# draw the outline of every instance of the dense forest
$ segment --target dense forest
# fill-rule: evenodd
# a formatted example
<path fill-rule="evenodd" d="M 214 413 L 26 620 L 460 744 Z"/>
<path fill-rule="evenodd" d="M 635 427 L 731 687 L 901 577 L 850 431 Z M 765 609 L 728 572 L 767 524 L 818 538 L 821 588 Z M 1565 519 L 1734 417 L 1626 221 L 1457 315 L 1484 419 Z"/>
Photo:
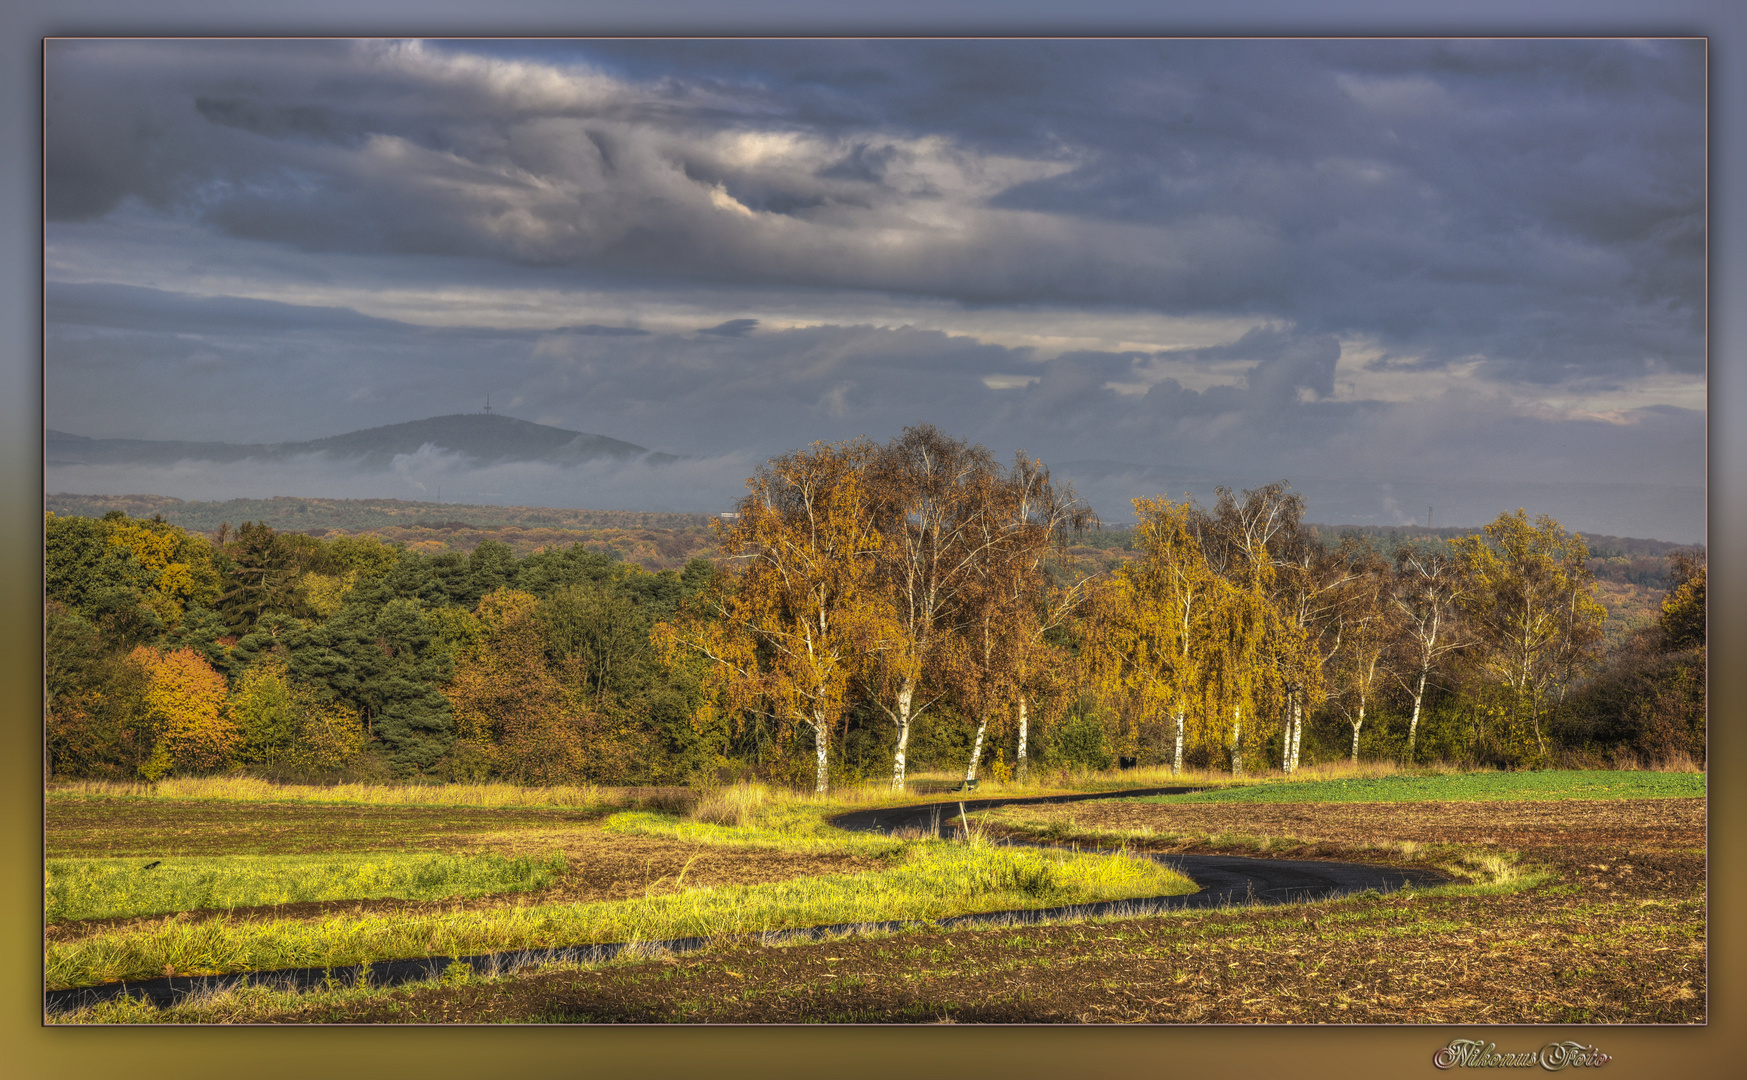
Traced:
<path fill-rule="evenodd" d="M 408 779 L 645 784 L 750 775 L 811 787 L 946 768 L 969 777 L 1129 764 L 1259 771 L 1342 757 L 1540 767 L 1705 756 L 1705 569 L 1702 549 L 1574 536 L 1549 518 L 1507 513 L 1482 530 L 1331 530 L 1304 523 L 1305 505 L 1285 482 L 1219 496 L 1214 506 L 1137 499 L 1132 527 L 1110 532 L 1037 461 L 995 462 L 987 451 L 920 427 L 887 444 L 818 445 L 767 462 L 731 518 L 670 523 L 687 541 L 658 556 L 683 565 L 649 570 L 600 538 L 535 546 L 467 533 L 459 545 L 221 521 L 208 533 L 112 507 L 101 516 L 45 515 L 47 750 L 52 776 L 126 779 L 239 770 L 288 780 Z M 1600 601 L 1610 584 L 1657 597 L 1624 629 Z"/>

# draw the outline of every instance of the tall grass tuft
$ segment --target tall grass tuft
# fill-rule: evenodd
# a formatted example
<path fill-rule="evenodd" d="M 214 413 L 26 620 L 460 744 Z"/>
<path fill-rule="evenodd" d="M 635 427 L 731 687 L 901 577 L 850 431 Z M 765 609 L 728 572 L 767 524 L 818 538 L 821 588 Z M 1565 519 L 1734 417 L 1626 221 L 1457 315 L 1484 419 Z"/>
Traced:
<path fill-rule="evenodd" d="M 739 783 L 702 794 L 691 810 L 690 817 L 698 822 L 735 827 L 744 827 L 754 823 L 759 809 L 778 800 L 775 792 L 766 785 L 758 783 Z"/>

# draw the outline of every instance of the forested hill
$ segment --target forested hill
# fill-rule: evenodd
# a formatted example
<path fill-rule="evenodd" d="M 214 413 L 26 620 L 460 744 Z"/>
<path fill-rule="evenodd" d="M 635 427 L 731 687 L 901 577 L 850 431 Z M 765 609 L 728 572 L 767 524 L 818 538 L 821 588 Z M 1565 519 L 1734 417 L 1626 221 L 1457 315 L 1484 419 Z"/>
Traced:
<path fill-rule="evenodd" d="M 188 501 L 157 495 L 125 495 L 119 496 L 55 494 L 46 498 L 45 509 L 60 516 L 99 517 L 117 509 L 136 519 L 162 515 L 164 520 L 192 532 L 211 533 L 227 522 L 234 527 L 245 521 L 258 521 L 278 531 L 356 532 L 399 528 L 418 528 L 451 531 L 457 528 L 590 529 L 683 529 L 705 526 L 712 515 L 462 504 L 378 499 L 355 500 L 283 497 L 218 501 Z"/>
<path fill-rule="evenodd" d="M 519 461 L 579 462 L 587 460 L 643 458 L 654 463 L 669 463 L 679 459 L 629 442 L 498 415 L 480 413 L 451 415 L 376 427 L 314 440 L 268 444 L 243 444 L 122 439 L 97 439 L 51 430 L 47 432 L 46 463 L 50 465 L 113 463 L 163 463 L 181 460 L 237 461 L 252 458 L 284 458 L 317 453 L 383 466 L 400 454 L 413 454 L 426 444 L 465 456 L 480 464 Z"/>

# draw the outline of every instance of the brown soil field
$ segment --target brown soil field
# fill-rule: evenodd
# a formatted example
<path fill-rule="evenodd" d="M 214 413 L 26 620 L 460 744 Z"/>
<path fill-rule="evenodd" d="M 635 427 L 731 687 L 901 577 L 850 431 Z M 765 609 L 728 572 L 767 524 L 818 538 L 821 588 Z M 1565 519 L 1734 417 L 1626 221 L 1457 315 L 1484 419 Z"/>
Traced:
<path fill-rule="evenodd" d="M 311 854 L 389 850 L 451 850 L 475 834 L 516 829 L 566 828 L 603 819 L 613 810 L 392 806 L 97 797 L 54 797 L 45 805 L 45 849 L 48 857 L 150 857 L 243 854 Z"/>
<path fill-rule="evenodd" d="M 1434 803 L 1166 804 L 1118 801 L 1025 807 L 997 813 L 991 824 L 1025 822 L 1085 833 L 1091 843 L 1096 830 L 1143 834 L 1127 841 L 1132 848 L 1151 851 L 1229 851 L 1253 846 L 1230 838 L 1268 838 L 1268 852 L 1283 858 L 1333 858 L 1379 862 L 1436 862 L 1440 852 L 1402 854 L 1400 842 L 1519 853 L 1526 861 L 1552 867 L 1564 880 L 1627 896 L 1658 895 L 1665 890 L 1681 891 L 1705 878 L 1706 800 L 1672 799 Z"/>
<path fill-rule="evenodd" d="M 1159 850 L 1256 850 L 1238 837 L 1294 837 L 1273 851 L 1283 856 L 1438 862 L 1461 852 L 1521 852 L 1523 861 L 1550 870 L 1550 880 L 1516 892 L 1370 895 L 1317 904 L 1039 927 L 915 932 L 783 947 L 728 942 L 706 953 L 574 970 L 534 970 L 471 985 L 410 988 L 234 1018 L 257 1022 L 442 1023 L 463 1022 L 906 1022 L 1392 1024 L 1517 1023 L 1695 1024 L 1706 1020 L 1706 907 L 1703 799 L 1602 802 L 1318 804 L 1172 807 L 1155 804 L 1084 804 L 1025 811 L 1031 817 L 1060 815 L 1084 828 L 1152 828 Z M 1382 847 L 1404 840 L 1427 845 L 1422 851 Z"/>

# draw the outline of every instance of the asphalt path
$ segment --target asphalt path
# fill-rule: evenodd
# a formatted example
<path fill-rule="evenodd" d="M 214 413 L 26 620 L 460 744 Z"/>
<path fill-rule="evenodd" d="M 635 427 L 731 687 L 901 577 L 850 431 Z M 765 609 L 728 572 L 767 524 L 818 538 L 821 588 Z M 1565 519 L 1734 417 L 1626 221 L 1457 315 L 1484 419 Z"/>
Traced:
<path fill-rule="evenodd" d="M 1372 890 L 1382 893 L 1408 886 L 1425 887 L 1446 883 L 1449 879 L 1435 871 L 1320 860 L 1301 860 L 1175 853 L 1146 855 L 1188 876 L 1200 887 L 1196 893 L 1123 902 L 1156 911 L 1215 908 L 1251 904 L 1275 904 L 1321 900 Z M 977 799 L 852 812 L 829 819 L 834 826 L 851 830 L 886 833 L 957 832 L 953 824 L 960 814 L 1006 806 L 1059 804 L 1102 799 L 1184 794 L 1203 789 L 1189 787 L 1164 787 L 1044 797 Z M 1009 919 L 1022 913 L 996 913 L 995 918 Z"/>
<path fill-rule="evenodd" d="M 1316 901 L 1370 890 L 1388 892 L 1410 885 L 1422 888 L 1449 880 L 1437 872 L 1329 861 L 1272 859 L 1219 855 L 1147 855 L 1187 875 L 1201 888 L 1191 894 L 1043 909 L 970 914 L 933 922 L 892 921 L 813 927 L 765 933 L 760 940 L 772 944 L 825 939 L 846 934 L 892 932 L 921 926 L 1027 925 L 1065 918 L 1140 917 L 1174 911 Z M 180 976 L 44 991 L 45 1013 L 58 1013 L 130 995 L 164 1007 L 191 995 L 256 984 L 300 991 L 322 986 L 387 986 L 442 977 L 455 964 L 466 965 L 474 975 L 494 975 L 555 962 L 599 963 L 627 953 L 692 952 L 707 947 L 708 938 L 688 938 L 632 944 L 616 943 L 516 951 L 456 958 L 430 957 L 334 968 L 306 968 L 207 976 Z M 871 832 L 948 831 L 959 813 L 1004 806 L 1048 804 L 1191 792 L 1196 788 L 1170 787 L 1059 796 L 963 800 L 852 812 L 830 819 L 837 828 Z"/>

